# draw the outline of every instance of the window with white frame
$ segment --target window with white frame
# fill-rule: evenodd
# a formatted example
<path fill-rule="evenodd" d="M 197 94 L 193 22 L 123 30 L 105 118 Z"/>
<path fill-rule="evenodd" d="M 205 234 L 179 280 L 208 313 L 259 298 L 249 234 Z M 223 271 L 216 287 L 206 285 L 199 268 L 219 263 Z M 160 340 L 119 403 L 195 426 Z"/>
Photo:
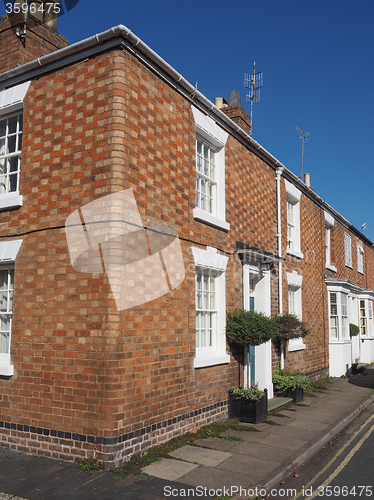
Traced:
<path fill-rule="evenodd" d="M 332 263 L 332 233 L 334 225 L 334 218 L 329 214 L 325 211 L 324 213 L 325 219 L 325 236 L 326 258 L 326 268 L 334 272 L 338 271 L 337 270 L 336 268 Z"/>
<path fill-rule="evenodd" d="M 329 296 L 330 302 L 330 308 L 329 306 L 330 312 L 330 338 L 334 339 L 338 339 L 339 331 L 338 310 L 337 293 L 335 292 L 330 292 Z"/>
<path fill-rule="evenodd" d="M 344 233 L 344 240 L 345 260 L 345 265 L 349 267 L 352 267 L 352 258 L 351 241 L 351 237 L 346 233 Z"/>
<path fill-rule="evenodd" d="M 231 228 L 225 219 L 225 146 L 228 135 L 212 118 L 204 114 L 192 105 L 193 116 L 195 120 L 196 130 L 196 206 L 194 209 L 194 219 L 227 231 Z"/>
<path fill-rule="evenodd" d="M 1 118 L 0 116 L 0 194 L 14 193 L 19 191 L 20 169 L 22 145 L 22 129 L 23 119 L 22 114 L 16 114 Z"/>
<path fill-rule="evenodd" d="M 198 137 L 196 140 L 196 160 L 197 164 L 196 169 L 196 207 L 206 211 L 212 214 L 216 214 L 217 192 L 217 183 L 215 179 L 215 150 L 208 144 Z"/>
<path fill-rule="evenodd" d="M 20 194 L 20 181 L 22 142 L 23 120 L 23 102 L 28 89 L 30 85 L 29 81 L 14 87 L 0 91 L 0 209 L 18 207 L 22 205 L 22 197 Z"/>
<path fill-rule="evenodd" d="M 359 272 L 363 274 L 364 272 L 364 265 L 363 261 L 364 251 L 363 246 L 359 243 L 357 243 L 357 264 L 358 272 Z"/>
<path fill-rule="evenodd" d="M 10 267 L 0 267 L 0 354 L 10 355 L 11 335 L 12 316 L 13 308 L 14 277 L 14 266 Z"/>
<path fill-rule="evenodd" d="M 202 269 L 196 271 L 196 347 L 199 349 L 213 347 L 214 341 L 213 334 L 216 330 L 217 317 L 215 283 L 216 277 L 214 272 Z"/>
<path fill-rule="evenodd" d="M 348 299 L 348 289 L 339 287 L 334 290 L 329 292 L 329 316 L 330 338 L 332 340 L 346 340 L 350 338 L 349 329 Z"/>
<path fill-rule="evenodd" d="M 367 322 L 366 311 L 365 302 L 367 302 L 363 299 L 359 301 L 359 308 L 360 328 L 360 334 L 362 335 L 366 335 L 367 333 Z"/>
<path fill-rule="evenodd" d="M 286 180 L 285 180 L 287 199 L 287 253 L 302 259 L 304 255 L 301 253 L 300 238 L 300 204 L 301 192 L 292 184 Z"/>
<path fill-rule="evenodd" d="M 349 338 L 348 316 L 348 296 L 346 293 L 342 293 L 341 296 L 341 313 L 342 333 L 342 338 L 344 339 Z"/>
<path fill-rule="evenodd" d="M 205 250 L 193 247 L 192 250 L 196 268 L 195 286 L 196 320 L 196 355 L 194 361 L 194 367 L 198 368 L 220 364 L 229 363 L 230 357 L 226 352 L 226 340 L 225 333 L 226 317 L 225 294 L 225 273 L 228 257 L 218 254 L 216 249 L 209 247 Z"/>
<path fill-rule="evenodd" d="M 372 336 L 373 330 L 373 303 L 371 299 L 369 299 L 368 302 L 368 335 Z"/>
<path fill-rule="evenodd" d="M 304 278 L 295 271 L 292 273 L 287 273 L 288 291 L 288 310 L 289 314 L 293 314 L 300 320 L 302 320 L 302 279 Z M 294 339 L 290 339 L 288 347 L 289 351 L 303 350 L 306 346 L 303 342 L 303 337 Z"/>
<path fill-rule="evenodd" d="M 10 240 L 12 241 L 0 242 L 0 375 L 11 376 L 14 371 L 11 361 L 11 343 L 12 327 L 13 307 L 14 285 L 14 262 L 23 240 Z"/>

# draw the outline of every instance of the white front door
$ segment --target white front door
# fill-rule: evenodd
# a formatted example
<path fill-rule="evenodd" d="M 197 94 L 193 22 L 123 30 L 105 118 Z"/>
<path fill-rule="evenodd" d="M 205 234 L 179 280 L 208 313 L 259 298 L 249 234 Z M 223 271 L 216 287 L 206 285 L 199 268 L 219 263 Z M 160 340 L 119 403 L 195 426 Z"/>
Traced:
<path fill-rule="evenodd" d="M 270 271 L 261 271 L 258 263 L 246 263 L 243 267 L 243 308 L 246 310 L 253 310 L 271 316 L 270 275 Z M 271 340 L 259 346 L 253 346 L 245 347 L 244 354 L 244 387 L 250 387 L 252 383 L 258 383 L 259 390 L 268 389 L 268 397 L 272 399 L 273 395 L 272 375 L 271 366 Z"/>

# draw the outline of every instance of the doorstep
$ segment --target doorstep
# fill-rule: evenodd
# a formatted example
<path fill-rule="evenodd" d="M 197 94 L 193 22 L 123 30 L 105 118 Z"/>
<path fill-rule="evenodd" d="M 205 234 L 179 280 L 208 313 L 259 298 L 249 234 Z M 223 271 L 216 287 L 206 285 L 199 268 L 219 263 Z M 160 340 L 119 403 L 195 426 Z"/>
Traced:
<path fill-rule="evenodd" d="M 288 403 L 293 402 L 293 398 L 276 397 L 268 400 L 268 411 L 271 411 Z"/>

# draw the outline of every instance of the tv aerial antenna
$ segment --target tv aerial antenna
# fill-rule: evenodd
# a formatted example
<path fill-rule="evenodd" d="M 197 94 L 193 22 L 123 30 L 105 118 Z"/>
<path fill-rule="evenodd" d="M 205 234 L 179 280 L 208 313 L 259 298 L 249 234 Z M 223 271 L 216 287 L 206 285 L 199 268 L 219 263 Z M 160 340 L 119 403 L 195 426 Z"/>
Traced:
<path fill-rule="evenodd" d="M 253 71 L 252 73 L 246 72 L 244 78 L 244 86 L 248 89 L 248 93 L 246 96 L 246 102 L 250 102 L 251 106 L 251 111 L 250 115 L 251 123 L 250 135 L 252 138 L 253 120 L 253 104 L 260 102 L 260 90 L 263 85 L 263 76 L 261 71 L 256 73 L 255 68 L 255 63 L 254 61 Z"/>
<path fill-rule="evenodd" d="M 300 138 L 302 141 L 302 152 L 301 171 L 301 180 L 303 180 L 303 168 L 304 150 L 304 143 L 309 141 L 310 132 L 305 132 L 301 130 L 296 126 L 297 131 L 300 133 Z"/>

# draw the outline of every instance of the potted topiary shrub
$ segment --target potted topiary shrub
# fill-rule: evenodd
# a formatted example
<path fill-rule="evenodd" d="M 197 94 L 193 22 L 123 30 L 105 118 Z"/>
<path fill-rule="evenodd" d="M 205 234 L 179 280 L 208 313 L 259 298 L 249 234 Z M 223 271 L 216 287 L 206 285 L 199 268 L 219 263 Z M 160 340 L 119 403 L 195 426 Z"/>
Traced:
<path fill-rule="evenodd" d="M 276 333 L 276 327 L 273 321 L 264 314 L 253 311 L 246 311 L 242 309 L 227 313 L 226 336 L 229 343 L 238 346 L 257 346 L 274 338 Z M 229 393 L 229 402 L 231 414 L 237 416 L 241 421 L 256 423 L 267 417 L 267 389 L 260 391 L 257 386 L 252 384 L 250 388 L 240 388 L 232 389 Z"/>
<path fill-rule="evenodd" d="M 277 330 L 275 323 L 268 317 L 265 314 L 253 311 L 247 311 L 240 309 L 227 313 L 226 334 L 229 343 L 237 344 L 242 346 L 247 345 L 254 345 L 256 346 L 275 338 Z"/>
<path fill-rule="evenodd" d="M 282 314 L 284 315 L 274 316 L 273 320 L 276 326 L 276 334 L 275 338 L 278 342 L 285 341 L 296 338 L 305 337 L 309 332 L 306 327 L 304 323 L 296 316 L 292 314 Z"/>
<path fill-rule="evenodd" d="M 234 388 L 229 391 L 229 414 L 230 418 L 237 418 L 241 421 L 257 424 L 267 417 L 268 412 L 267 389 L 260 391 L 257 386 L 257 384 L 253 384 L 250 388 L 246 389 L 240 388 Z"/>
<path fill-rule="evenodd" d="M 286 371 L 281 369 L 278 364 L 278 368 L 273 372 L 272 379 L 274 385 L 274 389 L 279 396 L 283 397 L 292 398 L 294 403 L 297 403 L 303 400 L 304 390 L 308 390 L 312 387 L 310 381 L 306 375 L 304 375 L 298 371 L 293 373 L 286 372 Z"/>

